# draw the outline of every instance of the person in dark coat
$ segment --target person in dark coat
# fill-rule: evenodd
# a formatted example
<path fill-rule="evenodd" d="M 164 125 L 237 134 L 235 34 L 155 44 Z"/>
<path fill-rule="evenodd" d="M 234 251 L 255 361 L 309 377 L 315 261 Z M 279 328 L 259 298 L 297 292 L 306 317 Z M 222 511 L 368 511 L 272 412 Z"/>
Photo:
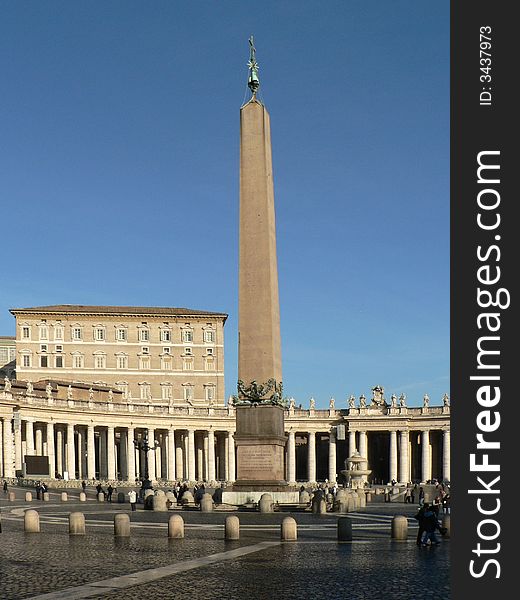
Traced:
<path fill-rule="evenodd" d="M 429 507 L 428 503 L 426 503 L 422 506 L 421 506 L 414 518 L 418 521 L 418 530 L 416 542 L 417 545 L 420 546 L 422 542 L 423 535 L 425 530 L 424 523 L 424 513 Z"/>

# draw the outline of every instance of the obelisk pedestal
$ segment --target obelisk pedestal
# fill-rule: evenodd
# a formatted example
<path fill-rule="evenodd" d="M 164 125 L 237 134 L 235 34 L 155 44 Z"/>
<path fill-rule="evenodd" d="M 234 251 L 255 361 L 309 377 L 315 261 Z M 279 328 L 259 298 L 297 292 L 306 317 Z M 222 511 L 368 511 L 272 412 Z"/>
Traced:
<path fill-rule="evenodd" d="M 237 450 L 237 478 L 233 488 L 238 491 L 242 490 L 283 491 L 287 489 L 284 468 L 284 454 L 287 437 L 284 432 L 284 411 L 282 406 L 262 404 L 250 404 L 236 407 L 236 433 L 234 437 Z"/>

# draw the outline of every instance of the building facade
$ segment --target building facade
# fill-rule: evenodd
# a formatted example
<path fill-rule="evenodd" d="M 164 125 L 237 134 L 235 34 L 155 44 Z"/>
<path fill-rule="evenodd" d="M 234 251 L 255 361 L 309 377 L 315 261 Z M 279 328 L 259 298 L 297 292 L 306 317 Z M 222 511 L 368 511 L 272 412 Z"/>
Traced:
<path fill-rule="evenodd" d="M 15 378 L 16 360 L 16 341 L 15 337 L 9 336 L 0 336 L 0 378 L 2 379 L 7 376 L 10 380 Z"/>
<path fill-rule="evenodd" d="M 166 401 L 174 405 L 224 405 L 224 325 L 227 314 L 179 308 L 55 305 L 10 310 L 16 319 L 16 347 L 17 379 L 34 382 L 46 379 L 68 380 L 110 386 L 122 391 L 124 399 L 138 399 L 153 402 Z"/>

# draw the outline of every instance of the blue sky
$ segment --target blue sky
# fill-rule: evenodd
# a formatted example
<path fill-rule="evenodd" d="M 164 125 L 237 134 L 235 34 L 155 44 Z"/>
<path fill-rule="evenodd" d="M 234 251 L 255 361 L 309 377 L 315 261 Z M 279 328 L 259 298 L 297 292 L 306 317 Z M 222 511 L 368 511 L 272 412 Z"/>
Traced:
<path fill-rule="evenodd" d="M 349 394 L 368 395 L 375 384 L 384 385 L 387 394 L 406 392 L 410 404 L 420 404 L 426 391 L 435 405 L 449 388 L 449 1 L 335 1 L 323 2 L 270 1 L 114 1 L 0 2 L 0 59 L 2 78 L 2 109 L 0 113 L 0 197 L 2 221 L 3 282 L 0 288 L 0 335 L 14 335 L 14 321 L 8 308 L 60 303 L 177 306 L 226 312 L 226 394 L 234 393 L 237 374 L 239 108 L 247 96 L 248 36 L 254 34 L 260 68 L 261 96 L 271 115 L 277 229 L 284 384 L 286 393 L 307 407 L 311 395 L 324 408 L 332 395 L 341 408 Z"/>

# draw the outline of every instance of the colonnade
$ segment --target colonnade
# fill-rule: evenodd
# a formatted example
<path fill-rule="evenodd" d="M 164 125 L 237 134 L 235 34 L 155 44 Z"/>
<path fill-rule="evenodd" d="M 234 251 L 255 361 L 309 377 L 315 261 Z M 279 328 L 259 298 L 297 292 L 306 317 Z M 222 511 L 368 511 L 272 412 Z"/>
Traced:
<path fill-rule="evenodd" d="M 234 431 L 226 429 L 187 427 L 183 425 L 162 427 L 131 424 L 125 427 L 112 423 L 101 425 L 94 422 L 80 424 L 15 417 L 0 419 L 0 476 L 12 477 L 23 469 L 24 456 L 48 456 L 50 474 L 71 479 L 100 479 L 133 481 L 137 478 L 143 478 L 147 469 L 150 480 L 235 481 L 235 454 Z M 387 470 L 388 480 L 404 483 L 412 481 L 412 452 L 414 457 L 414 472 L 423 482 L 432 479 L 432 475 L 446 480 L 450 480 L 450 428 L 366 430 L 347 429 L 346 435 L 339 440 L 335 426 L 325 430 L 301 431 L 290 428 L 287 434 L 286 457 L 286 478 L 289 483 L 296 483 L 297 479 L 316 483 L 318 473 L 334 482 L 343 468 L 343 459 L 357 452 L 364 458 L 369 469 L 377 460 L 388 460 Z M 389 444 L 382 452 L 378 446 L 378 456 L 371 456 L 369 438 L 383 432 Z M 431 433 L 436 430 L 435 451 L 442 457 L 436 463 L 436 472 L 432 474 L 432 446 Z M 297 452 L 297 438 L 306 442 L 306 453 Z M 323 435 L 328 441 L 328 455 L 321 446 Z M 146 453 L 142 447 L 146 438 L 150 450 Z M 317 436 L 320 436 L 321 451 L 317 453 Z M 307 465 L 297 463 L 303 456 Z M 439 448 L 439 435 L 443 436 Z"/>

